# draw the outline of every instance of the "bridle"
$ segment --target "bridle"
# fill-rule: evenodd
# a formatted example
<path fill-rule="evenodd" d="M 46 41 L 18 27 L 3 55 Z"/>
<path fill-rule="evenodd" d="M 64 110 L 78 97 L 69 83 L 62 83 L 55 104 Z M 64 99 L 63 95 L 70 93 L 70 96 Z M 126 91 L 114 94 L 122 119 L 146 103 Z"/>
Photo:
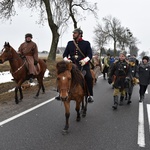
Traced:
<path fill-rule="evenodd" d="M 1 50 L 3 54 L 6 50 L 7 52 L 11 57 L 11 59 L 8 60 L 11 61 L 21 59 L 21 57 L 17 58 L 12 58 L 12 55 L 11 51 L 6 49 L 5 47 Z M 25 64 L 26 62 L 25 60 L 24 63 L 14 72 L 11 73 L 14 74 L 21 70 Z"/>

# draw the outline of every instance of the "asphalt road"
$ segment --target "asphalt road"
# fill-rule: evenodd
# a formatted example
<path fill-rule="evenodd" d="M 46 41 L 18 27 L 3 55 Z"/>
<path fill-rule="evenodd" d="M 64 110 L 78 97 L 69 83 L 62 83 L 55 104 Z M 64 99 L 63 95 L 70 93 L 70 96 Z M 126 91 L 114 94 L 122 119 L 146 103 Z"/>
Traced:
<path fill-rule="evenodd" d="M 94 103 L 88 105 L 87 116 L 81 119 L 81 122 L 76 122 L 75 102 L 72 100 L 71 106 L 70 125 L 69 132 L 66 136 L 61 133 L 65 123 L 64 107 L 62 102 L 57 100 L 51 99 L 45 102 L 45 104 L 42 102 L 41 106 L 31 111 L 31 110 L 25 112 L 13 118 L 5 119 L 0 122 L 0 150 L 83 150 L 81 149 L 88 150 L 150 150 L 150 104 L 150 95 L 147 93 L 144 102 L 139 104 L 138 85 L 134 88 L 131 105 L 126 105 L 126 100 L 123 106 L 119 106 L 117 111 L 112 110 L 113 99 L 113 95 L 112 97 L 113 90 L 106 80 L 104 80 L 100 77 L 97 83 L 94 87 Z M 48 94 L 49 98 L 52 98 L 56 93 L 52 95 Z M 150 88 L 146 91 L 149 92 Z"/>

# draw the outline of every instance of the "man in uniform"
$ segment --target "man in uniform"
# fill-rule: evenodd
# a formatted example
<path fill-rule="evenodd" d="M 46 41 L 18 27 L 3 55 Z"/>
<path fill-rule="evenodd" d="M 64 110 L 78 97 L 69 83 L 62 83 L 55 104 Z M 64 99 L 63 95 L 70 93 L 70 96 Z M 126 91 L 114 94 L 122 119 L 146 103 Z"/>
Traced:
<path fill-rule="evenodd" d="M 30 77 L 29 81 L 32 82 L 33 82 L 33 76 L 36 75 L 37 75 L 37 71 L 35 66 L 37 65 L 38 61 L 38 49 L 36 43 L 32 41 L 32 34 L 28 33 L 25 36 L 25 42 L 23 42 L 20 46 L 18 50 L 18 53 L 23 57 L 25 57 L 28 63 L 28 68 L 30 76 Z"/>
<path fill-rule="evenodd" d="M 85 76 L 85 81 L 86 81 L 89 93 L 89 95 L 87 99 L 89 103 L 93 102 L 93 79 L 90 70 L 90 64 L 89 62 L 92 58 L 92 50 L 89 41 L 82 40 L 83 32 L 80 28 L 78 28 L 73 31 L 73 40 L 68 42 L 67 46 L 63 54 L 63 57 L 64 61 L 73 62 L 75 64 L 76 64 L 79 69 L 80 70 L 85 73 L 84 78 Z"/>
<path fill-rule="evenodd" d="M 120 93 L 120 105 L 123 105 L 123 102 L 125 94 L 125 87 L 126 89 L 125 85 L 126 85 L 125 83 L 129 77 L 130 73 L 129 65 L 127 61 L 125 59 L 126 57 L 124 52 L 121 52 L 119 55 L 119 60 L 115 62 L 111 69 L 109 74 L 108 83 L 111 84 L 112 82 L 112 78 L 110 77 L 114 76 L 114 94 L 113 92 L 114 102 L 113 109 L 117 109 L 118 103 L 119 95 Z"/>

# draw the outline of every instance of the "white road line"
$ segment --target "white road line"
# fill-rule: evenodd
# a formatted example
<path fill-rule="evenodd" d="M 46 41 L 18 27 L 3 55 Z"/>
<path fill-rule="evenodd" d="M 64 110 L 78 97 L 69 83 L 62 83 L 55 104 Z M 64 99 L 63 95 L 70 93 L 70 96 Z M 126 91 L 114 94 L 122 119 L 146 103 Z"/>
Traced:
<path fill-rule="evenodd" d="M 138 145 L 141 147 L 145 147 L 145 140 L 144 125 L 144 113 L 143 106 L 144 108 L 143 102 L 140 102 L 139 105 L 139 116 L 138 120 L 139 118 L 138 123 Z"/>
<path fill-rule="evenodd" d="M 46 104 L 54 100 L 55 98 L 56 97 L 53 98 L 48 100 L 33 107 L 23 112 L 16 115 L 1 122 L 0 123 L 1 128 L 4 124 L 5 124 L 15 119 L 28 113 Z"/>
<path fill-rule="evenodd" d="M 148 116 L 149 128 L 149 133 L 150 131 L 150 104 L 147 104 L 147 110 Z"/>
<path fill-rule="evenodd" d="M 104 75 L 99 75 L 98 78 L 102 77 Z"/>
<path fill-rule="evenodd" d="M 148 88 L 145 92 L 145 94 L 148 94 Z"/>

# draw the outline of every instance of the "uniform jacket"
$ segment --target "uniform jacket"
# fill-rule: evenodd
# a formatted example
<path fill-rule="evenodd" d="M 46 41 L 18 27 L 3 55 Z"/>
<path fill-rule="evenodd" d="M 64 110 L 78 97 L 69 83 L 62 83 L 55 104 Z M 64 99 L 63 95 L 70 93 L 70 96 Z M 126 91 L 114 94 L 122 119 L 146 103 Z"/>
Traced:
<path fill-rule="evenodd" d="M 144 85 L 148 85 L 150 82 L 150 64 L 146 63 L 148 64 L 144 64 L 143 63 L 139 64 L 138 70 L 139 76 L 139 84 Z"/>
<path fill-rule="evenodd" d="M 71 59 L 73 63 L 75 63 L 79 68 L 80 69 L 81 69 L 81 65 L 79 63 L 80 60 L 84 59 L 84 55 L 83 57 L 81 53 L 79 52 L 81 51 L 78 51 L 73 41 L 69 41 L 65 50 L 63 54 L 63 58 L 66 57 Z M 82 52 L 85 56 L 86 57 L 90 57 L 88 58 L 92 59 L 92 50 L 89 42 L 84 40 L 82 40 L 77 43 L 79 48 L 80 48 Z M 84 65 L 83 68 L 84 69 L 88 69 L 90 68 L 89 63 L 88 63 Z M 78 58 L 75 58 L 76 55 Z"/>
<path fill-rule="evenodd" d="M 21 44 L 18 50 L 18 54 L 19 53 L 24 56 L 25 56 L 28 63 L 29 74 L 31 74 L 36 75 L 37 73 L 36 69 L 34 65 L 34 61 L 37 61 L 38 63 L 38 49 L 36 43 L 35 44 L 32 40 L 31 42 L 25 42 Z"/>
<path fill-rule="evenodd" d="M 109 78 L 115 77 L 114 78 L 114 87 L 117 88 L 121 89 L 125 88 L 125 78 L 128 77 L 129 77 L 130 73 L 130 67 L 128 63 L 129 62 L 124 61 L 126 60 L 122 61 L 118 60 L 120 61 L 117 61 L 113 64 L 111 70 L 110 68 Z"/>

